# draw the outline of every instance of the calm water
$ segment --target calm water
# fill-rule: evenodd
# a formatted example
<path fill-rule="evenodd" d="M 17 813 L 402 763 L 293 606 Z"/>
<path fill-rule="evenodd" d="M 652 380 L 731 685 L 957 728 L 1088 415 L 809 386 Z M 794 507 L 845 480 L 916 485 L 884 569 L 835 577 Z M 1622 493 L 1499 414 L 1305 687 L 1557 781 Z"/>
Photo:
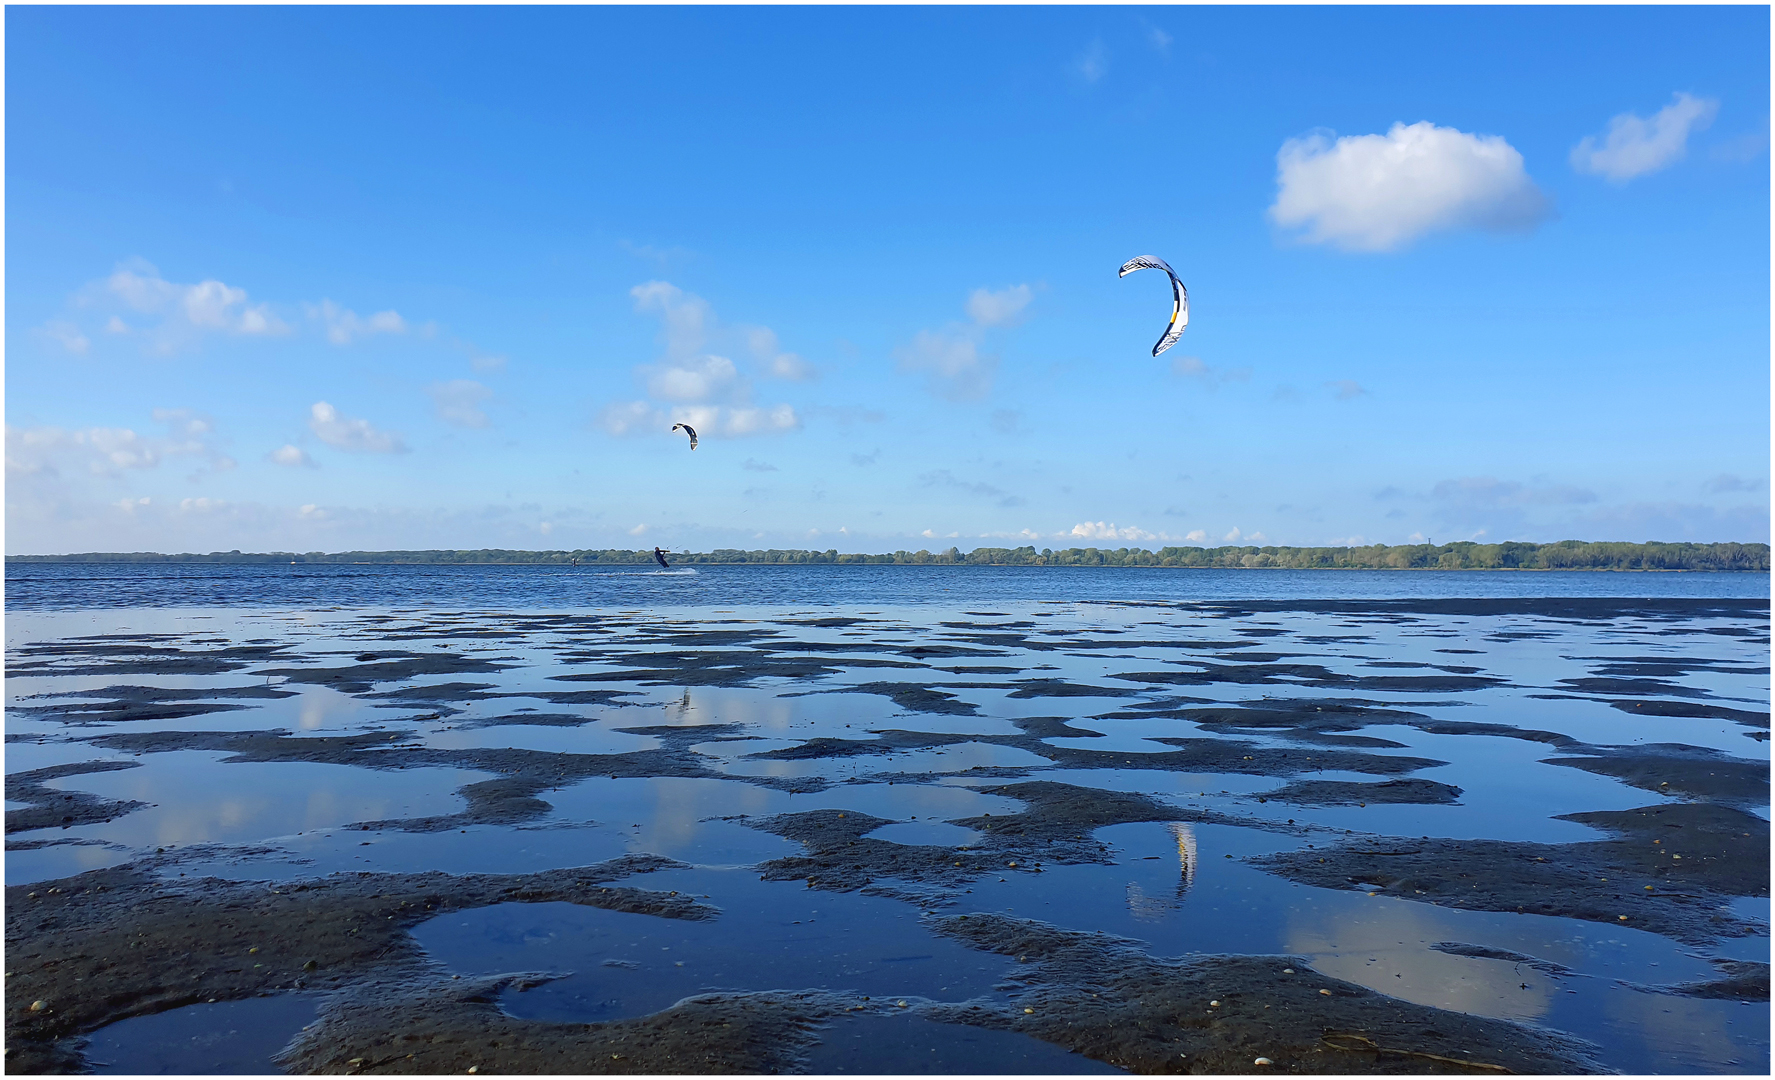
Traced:
<path fill-rule="evenodd" d="M 831 989 L 932 1002 L 982 1001 L 1015 1009 L 1002 984 L 1010 962 L 929 932 L 924 910 L 999 912 L 1142 940 L 1153 954 L 1289 953 L 1323 972 L 1419 1004 L 1555 1028 L 1595 1041 L 1606 1066 L 1628 1072 L 1764 1072 L 1770 1049 L 1767 1005 L 1663 995 L 1650 988 L 1715 977 L 1711 958 L 1768 959 L 1767 898 L 1742 897 L 1732 909 L 1764 931 L 1696 946 L 1640 930 L 1556 916 L 1454 909 L 1398 897 L 1297 885 L 1244 860 L 1361 835 L 1575 843 L 1603 835 L 1558 815 L 1644 806 L 1660 796 L 1555 761 L 1548 745 L 1495 730 L 1448 734 L 1382 718 L 1359 733 L 1386 740 L 1372 754 L 1428 759 L 1413 775 L 1460 788 L 1453 804 L 1300 805 L 1264 798 L 1288 777 L 1247 772 L 1179 772 L 1144 763 L 1175 739 L 1231 738 L 1252 754 L 1298 746 L 1289 732 L 1220 734 L 1164 710 L 1182 701 L 1240 707 L 1293 696 L 1387 704 L 1428 718 L 1552 731 L 1589 744 L 1679 743 L 1766 764 L 1766 731 L 1743 718 L 1769 707 L 1767 614 L 1754 608 L 1577 619 L 1529 610 L 1252 611 L 1168 606 L 1165 601 L 1511 598 L 1768 598 L 1769 576 L 1756 574 L 1524 573 L 727 565 L 674 575 L 536 567 L 8 565 L 8 774 L 106 758 L 136 767 L 55 778 L 49 787 L 147 804 L 107 822 L 14 833 L 7 884 L 36 882 L 165 850 L 181 872 L 244 881 L 285 881 L 342 871 L 528 873 L 649 851 L 687 864 L 626 883 L 707 897 L 723 914 L 700 924 L 559 904 L 504 904 L 439 917 L 414 932 L 428 955 L 451 974 L 554 971 L 560 979 L 500 1002 L 520 1018 L 586 1022 L 645 1014 L 703 990 Z M 771 815 L 829 808 L 886 818 L 875 839 L 969 849 L 985 838 L 960 822 L 1017 813 L 1025 804 L 994 789 L 1022 778 L 1145 795 L 1185 813 L 1215 811 L 1229 824 L 1126 823 L 1095 829 L 1108 861 L 1053 865 L 1041 874 L 986 873 L 941 902 L 761 880 L 759 866 L 803 847 L 758 825 Z M 119 1022 L 92 1035 L 95 1068 L 123 1072 L 258 1072 L 324 1003 L 292 996 L 197 1006 Z M 823 1071 L 1090 1072 L 1107 1066 L 1026 1037 L 908 1016 L 847 1020 L 826 1032 L 810 1066 Z M 618 755 L 667 745 L 668 733 L 708 726 L 708 738 L 686 741 L 701 774 L 570 778 L 539 793 L 548 806 L 533 819 L 426 832 L 402 821 L 463 810 L 463 788 L 496 773 L 483 751 Z M 400 770 L 365 761 L 230 761 L 215 751 L 105 745 L 110 736 L 274 729 L 305 737 L 398 733 L 396 751 L 429 755 Z M 303 677 L 303 669 L 374 663 L 366 649 L 460 657 L 484 671 L 364 675 L 366 686 Z M 948 738 L 881 755 L 769 757 L 807 742 L 874 739 L 885 730 Z M 171 716 L 126 711 L 132 693 L 188 690 L 210 693 L 218 709 Z M 250 641 L 285 649 L 210 672 L 156 666 Z M 1449 941 L 1536 956 L 1570 969 L 1558 978 L 1435 947 Z M 1633 714 L 1610 705 L 1623 695 L 1728 707 L 1715 715 Z M 1652 658 L 1675 666 L 1662 679 L 1584 690 L 1617 664 Z M 710 680 L 719 665 L 798 664 L 815 656 L 825 668 Z M 1425 691 L 1386 678 L 1476 672 L 1493 681 Z M 1020 739 L 1021 721 L 1062 716 L 1080 733 Z M 933 707 L 892 696 L 892 686 L 925 687 L 966 708 Z M 1252 680 L 1278 659 L 1323 668 L 1318 686 L 1287 672 Z M 1230 677 L 1178 688 L 1163 673 L 1201 667 Z M 1323 771 L 1312 778 L 1372 782 L 1392 773 Z M 574 698 L 585 687 L 621 691 L 614 701 Z"/>
<path fill-rule="evenodd" d="M 1770 597 L 1770 575 L 1751 573 L 1392 571 L 912 566 L 697 566 L 694 573 L 526 566 L 44 564 L 7 562 L 6 605 L 10 610 L 154 607 L 356 606 L 430 604 L 556 609 L 634 606 L 1000 604 L 1009 602 L 1570 597 Z"/>

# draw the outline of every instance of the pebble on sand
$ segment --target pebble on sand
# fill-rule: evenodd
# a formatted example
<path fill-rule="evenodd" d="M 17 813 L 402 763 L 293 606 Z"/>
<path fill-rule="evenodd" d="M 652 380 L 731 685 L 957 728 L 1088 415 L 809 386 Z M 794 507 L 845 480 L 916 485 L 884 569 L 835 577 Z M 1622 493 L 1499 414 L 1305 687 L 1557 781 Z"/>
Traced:
<path fill-rule="evenodd" d="M 1257 1057 L 1254 1061 L 1254 1065 L 1261 1066 L 1268 1066 L 1274 1064 L 1272 1060 L 1266 1057 Z"/>
<path fill-rule="evenodd" d="M 1332 996 L 1332 992 L 1328 989 L 1320 989 L 1318 992 L 1319 994 L 1327 996 Z"/>

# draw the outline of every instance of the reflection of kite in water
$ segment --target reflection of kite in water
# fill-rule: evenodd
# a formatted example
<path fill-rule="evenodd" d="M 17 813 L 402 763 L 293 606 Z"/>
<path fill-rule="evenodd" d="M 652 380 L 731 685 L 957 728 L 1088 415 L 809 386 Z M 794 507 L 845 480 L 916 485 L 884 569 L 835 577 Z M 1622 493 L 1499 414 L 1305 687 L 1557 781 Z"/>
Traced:
<path fill-rule="evenodd" d="M 694 428 L 690 425 L 686 423 L 675 423 L 672 428 L 672 431 L 677 431 L 681 429 L 688 435 L 690 449 L 694 451 L 697 447 L 698 443 L 698 437 Z"/>
<path fill-rule="evenodd" d="M 1169 827 L 1176 843 L 1180 865 L 1180 881 L 1178 887 L 1179 898 L 1193 884 L 1197 866 L 1197 843 L 1192 829 L 1186 824 L 1173 822 Z"/>
<path fill-rule="evenodd" d="M 1134 271 L 1151 268 L 1163 270 L 1169 277 L 1174 292 L 1174 307 L 1170 322 L 1151 352 L 1155 357 L 1176 343 L 1188 325 L 1188 300 L 1186 288 L 1169 265 L 1163 260 L 1155 256 L 1145 255 L 1131 260 L 1122 266 L 1118 276 L 1123 277 Z"/>
<path fill-rule="evenodd" d="M 1180 866 L 1180 876 L 1173 896 L 1167 899 L 1160 895 L 1149 893 L 1136 882 L 1130 882 L 1126 889 L 1126 899 L 1131 916 L 1138 920 L 1149 922 L 1162 921 L 1169 913 L 1179 908 L 1196 875 L 1197 859 L 1197 841 L 1190 826 L 1182 823 L 1170 823 L 1168 828 L 1175 842 Z"/>
<path fill-rule="evenodd" d="M 661 549 L 657 547 L 653 551 L 653 555 L 656 561 L 662 569 L 669 569 L 670 565 Z"/>

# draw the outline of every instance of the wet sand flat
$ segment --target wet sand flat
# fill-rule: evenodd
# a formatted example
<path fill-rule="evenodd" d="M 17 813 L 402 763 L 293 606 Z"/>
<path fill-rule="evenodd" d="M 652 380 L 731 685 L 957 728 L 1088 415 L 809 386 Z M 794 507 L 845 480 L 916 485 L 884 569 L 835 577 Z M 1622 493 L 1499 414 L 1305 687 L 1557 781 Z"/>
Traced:
<path fill-rule="evenodd" d="M 1766 1072 L 1768 1068 L 1769 603 L 1766 599 L 1570 597 L 1044 602 L 813 606 L 786 603 L 551 610 L 476 607 L 129 608 L 9 613 L 7 629 L 7 1069 L 11 1071 L 574 1072 L 981 1072 Z"/>

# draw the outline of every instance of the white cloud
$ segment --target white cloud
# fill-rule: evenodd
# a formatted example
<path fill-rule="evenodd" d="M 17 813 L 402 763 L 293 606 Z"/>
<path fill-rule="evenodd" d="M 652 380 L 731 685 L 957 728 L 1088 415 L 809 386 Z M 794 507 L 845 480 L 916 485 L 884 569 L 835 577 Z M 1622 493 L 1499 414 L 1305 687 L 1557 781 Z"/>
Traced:
<path fill-rule="evenodd" d="M 595 418 L 595 424 L 612 435 L 667 434 L 682 440 L 682 435 L 671 431 L 673 423 L 686 423 L 696 429 L 701 439 L 711 435 L 735 437 L 778 433 L 798 429 L 802 422 L 793 408 L 786 404 L 769 407 L 701 405 L 678 405 L 664 410 L 644 401 L 609 404 Z"/>
<path fill-rule="evenodd" d="M 318 467 L 311 456 L 303 449 L 292 444 L 287 444 L 267 454 L 268 459 L 275 463 L 290 467 Z"/>
<path fill-rule="evenodd" d="M 675 402 L 727 401 L 744 395 L 744 385 L 735 364 L 728 358 L 711 354 L 705 354 L 676 361 L 655 368 L 647 380 L 648 389 L 653 396 Z"/>
<path fill-rule="evenodd" d="M 476 352 L 470 357 L 470 365 L 476 372 L 488 372 L 501 371 L 507 366 L 508 358 L 502 355 L 489 355 Z"/>
<path fill-rule="evenodd" d="M 152 416 L 169 429 L 165 438 L 142 434 L 131 428 L 96 427 L 71 431 L 51 426 L 31 428 L 6 427 L 6 469 L 10 475 L 56 477 L 68 472 L 117 477 L 127 470 L 156 468 L 168 458 L 195 457 L 206 459 L 209 468 L 220 471 L 234 467 L 234 462 L 216 448 L 211 439 L 213 423 L 189 410 L 155 409 Z"/>
<path fill-rule="evenodd" d="M 1602 176 L 1617 184 L 1666 167 L 1682 159 L 1686 155 L 1687 141 L 1692 132 L 1705 129 L 1715 117 L 1720 102 L 1678 92 L 1671 103 L 1646 120 L 1632 113 L 1623 113 L 1612 118 L 1600 141 L 1597 136 L 1586 136 L 1571 150 L 1570 159 L 1573 168 L 1579 172 Z"/>
<path fill-rule="evenodd" d="M 1109 57 L 1107 46 L 1099 39 L 1093 41 L 1080 56 L 1075 59 L 1072 69 L 1087 83 L 1095 83 L 1107 73 Z"/>
<path fill-rule="evenodd" d="M 367 420 L 344 417 L 328 402 L 316 402 L 311 408 L 310 429 L 325 443 L 339 449 L 357 452 L 384 453 L 405 453 L 407 448 L 398 434 L 377 430 Z"/>
<path fill-rule="evenodd" d="M 90 342 L 75 323 L 65 320 L 53 320 L 42 327 L 42 333 L 68 352 L 78 355 L 87 352 Z"/>
<path fill-rule="evenodd" d="M 1185 534 L 1184 540 L 1194 543 L 1200 543 L 1204 542 L 1208 539 L 1208 535 L 1204 529 L 1195 529 Z"/>
<path fill-rule="evenodd" d="M 1349 400 L 1366 395 L 1367 391 L 1356 382 L 1351 379 L 1329 381 L 1325 383 L 1326 388 L 1330 389 L 1337 400 Z"/>
<path fill-rule="evenodd" d="M 438 417 L 453 425 L 476 428 L 483 428 L 489 426 L 489 419 L 479 406 L 494 394 L 491 389 L 473 380 L 459 379 L 427 387 L 427 393 L 432 397 Z"/>
<path fill-rule="evenodd" d="M 1160 535 L 1135 527 L 1119 528 L 1112 523 L 1086 521 L 1075 525 L 1068 534 L 1061 534 L 1072 538 L 1096 540 L 1125 540 L 1148 541 L 1166 538 Z"/>
<path fill-rule="evenodd" d="M 763 370 L 770 376 L 791 381 L 808 381 L 818 378 L 818 370 L 798 355 L 780 349 L 777 336 L 769 327 L 742 327 L 748 347 Z"/>
<path fill-rule="evenodd" d="M 394 310 L 385 310 L 364 318 L 326 298 L 319 303 L 305 305 L 308 317 L 322 323 L 327 340 L 336 345 L 344 346 L 362 338 L 381 333 L 404 334 L 408 328 L 404 319 Z"/>
<path fill-rule="evenodd" d="M 1235 543 L 1242 539 L 1243 535 L 1240 529 L 1236 526 L 1223 536 L 1222 541 L 1229 543 Z"/>
<path fill-rule="evenodd" d="M 647 526 L 645 523 L 638 524 L 628 531 L 629 535 L 640 536 L 644 534 L 647 530 Z"/>
<path fill-rule="evenodd" d="M 207 513 L 221 509 L 227 505 L 225 500 L 206 497 L 183 498 L 178 505 L 181 512 L 192 513 Z"/>
<path fill-rule="evenodd" d="M 673 422 L 689 423 L 702 435 L 740 436 L 793 430 L 801 424 L 791 405 L 753 406 L 751 381 L 731 358 L 707 350 L 712 340 L 745 346 L 765 373 L 786 379 L 806 379 L 816 373 L 797 356 L 780 350 L 775 333 L 765 327 L 722 327 L 707 302 L 665 281 L 651 281 L 630 289 L 638 312 L 657 314 L 662 320 L 663 353 L 657 362 L 636 368 L 651 398 L 666 403 L 663 407 L 648 401 L 608 404 L 595 421 L 613 435 L 648 431 L 669 432 Z"/>
<path fill-rule="evenodd" d="M 901 371 L 927 373 L 933 394 L 955 401 L 977 400 L 989 394 L 998 363 L 998 356 L 981 354 L 975 328 L 965 327 L 936 331 L 923 330 L 918 332 L 909 346 L 898 350 L 897 357 Z"/>
<path fill-rule="evenodd" d="M 138 498 L 125 498 L 119 501 L 116 505 L 126 513 L 133 514 L 137 508 L 151 505 L 151 497 L 140 497 Z"/>
<path fill-rule="evenodd" d="M 1161 28 L 1157 26 L 1142 20 L 1145 37 L 1154 48 L 1161 53 L 1167 53 L 1174 39 L 1172 35 Z"/>
<path fill-rule="evenodd" d="M 1005 326 L 1014 322 L 1031 301 L 1031 289 L 1026 283 L 994 291 L 983 288 L 974 290 L 967 302 L 966 309 L 969 316 L 976 324 L 985 327 Z"/>
<path fill-rule="evenodd" d="M 1434 231 L 1467 227 L 1498 230 L 1531 227 L 1546 214 L 1546 200 L 1527 175 L 1521 154 L 1499 136 L 1475 135 L 1421 121 L 1411 125 L 1396 122 L 1388 133 L 1334 138 L 1328 132 L 1286 141 L 1278 153 L 1278 193 L 1268 215 L 1278 226 L 1300 229 L 1299 239 L 1355 251 L 1392 251 Z"/>
<path fill-rule="evenodd" d="M 141 334 L 156 353 L 170 353 L 208 333 L 221 333 L 245 336 L 267 336 L 287 333 L 291 328 L 274 314 L 268 304 L 250 304 L 246 290 L 210 278 L 192 285 L 167 281 L 153 265 L 136 259 L 121 265 L 106 279 L 86 286 L 75 298 L 79 307 L 119 307 L 138 318 L 135 326 L 112 311 L 105 328 L 115 335 Z"/>
<path fill-rule="evenodd" d="M 1005 326 L 1017 321 L 1030 302 L 1032 292 L 1026 283 L 994 291 L 983 288 L 973 290 L 966 303 L 970 324 L 952 324 L 940 330 L 920 330 L 909 345 L 896 350 L 899 369 L 904 372 L 919 372 L 927 374 L 930 392 L 954 402 L 984 399 L 991 391 L 1000 358 L 980 351 L 987 329 Z"/>

